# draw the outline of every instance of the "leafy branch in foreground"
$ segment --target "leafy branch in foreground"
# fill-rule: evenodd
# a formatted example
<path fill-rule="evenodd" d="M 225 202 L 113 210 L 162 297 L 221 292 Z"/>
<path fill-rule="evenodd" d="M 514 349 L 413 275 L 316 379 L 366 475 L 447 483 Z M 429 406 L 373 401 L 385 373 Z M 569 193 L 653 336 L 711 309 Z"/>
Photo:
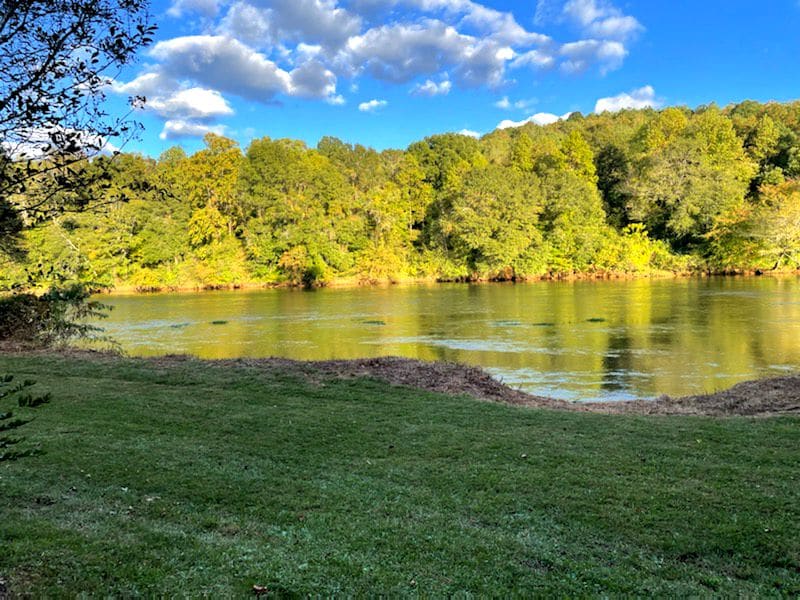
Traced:
<path fill-rule="evenodd" d="M 84 284 L 72 284 L 64 287 L 55 287 L 40 296 L 30 293 L 20 293 L 0 299 L 0 340 L 44 346 L 60 345 L 76 339 L 101 340 L 97 335 L 102 329 L 85 321 L 89 319 L 105 318 L 110 307 L 98 301 L 91 299 L 91 289 Z"/>
<path fill-rule="evenodd" d="M 116 148 L 135 136 L 140 126 L 127 115 L 116 116 L 109 113 L 105 102 L 110 83 L 124 66 L 132 62 L 138 50 L 152 42 L 155 29 L 149 9 L 149 0 L 0 0 L 0 251 L 17 257 L 21 251 L 19 244 L 22 233 L 68 211 L 81 210 L 93 205 L 98 188 L 108 188 L 107 160 L 94 160 L 116 152 Z M 129 98 L 131 110 L 142 105 L 144 97 Z"/>
<path fill-rule="evenodd" d="M 0 462 L 12 460 L 32 455 L 38 452 L 38 447 L 20 446 L 25 438 L 13 436 L 16 430 L 29 423 L 32 419 L 16 417 L 13 411 L 0 409 Z M 2 375 L 0 379 L 0 403 L 13 397 L 17 398 L 17 404 L 20 408 L 35 409 L 51 401 L 51 396 L 49 392 L 42 394 L 35 394 L 27 390 L 34 386 L 36 382 L 28 379 L 16 382 L 13 375 Z"/>

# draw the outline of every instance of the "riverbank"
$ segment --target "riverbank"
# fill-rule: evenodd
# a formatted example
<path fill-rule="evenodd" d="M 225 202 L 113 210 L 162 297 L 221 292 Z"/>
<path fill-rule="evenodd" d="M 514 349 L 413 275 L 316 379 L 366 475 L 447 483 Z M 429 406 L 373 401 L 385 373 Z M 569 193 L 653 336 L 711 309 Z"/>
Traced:
<path fill-rule="evenodd" d="M 796 461 L 800 419 L 784 415 L 772 419 L 639 416 L 528 408 L 386 384 L 368 362 L 319 365 L 238 361 L 206 362 L 183 358 L 144 360 L 82 353 L 58 354 L 0 354 L 0 371 L 37 380 L 54 398 L 24 430 L 29 442 L 41 444 L 42 455 L 0 465 L 0 543 L 0 590 L 7 595 L 168 595 L 244 597 L 263 587 L 274 597 L 317 595 L 488 595 L 595 596 L 601 595 L 724 596 L 797 595 L 800 591 L 800 543 L 795 530 L 800 517 L 800 464 Z"/>
<path fill-rule="evenodd" d="M 702 270 L 680 271 L 657 271 L 646 273 L 612 272 L 574 273 L 550 273 L 535 277 L 508 279 L 472 279 L 468 278 L 450 279 L 433 277 L 400 277 L 384 280 L 367 280 L 355 277 L 335 279 L 314 284 L 311 288 L 346 289 L 365 287 L 384 287 L 430 285 L 459 283 L 466 284 L 518 284 L 554 281 L 560 282 L 579 281 L 605 281 L 616 280 L 621 281 L 729 277 L 783 277 L 800 275 L 800 269 L 767 271 L 755 270 L 737 270 L 715 271 Z M 205 291 L 220 291 L 272 289 L 303 289 L 304 285 L 287 282 L 242 282 L 228 285 L 198 286 L 153 286 L 145 287 L 121 284 L 99 290 L 98 293 L 109 295 L 152 294 L 157 293 L 193 293 Z"/>
<path fill-rule="evenodd" d="M 564 411 L 625 415 L 684 415 L 718 417 L 800 415 L 800 375 L 765 379 L 741 383 L 729 389 L 711 394 L 676 398 L 661 396 L 655 399 L 606 402 L 571 402 L 529 394 L 501 383 L 481 368 L 446 362 L 430 362 L 394 357 L 370 359 L 323 361 L 296 361 L 280 358 L 203 361 L 187 356 L 170 356 L 156 359 L 146 359 L 156 365 L 194 364 L 196 368 L 229 369 L 252 368 L 271 374 L 291 374 L 313 383 L 331 379 L 350 379 L 369 378 L 400 386 L 455 396 L 466 395 L 476 399 L 524 407 Z"/>
<path fill-rule="evenodd" d="M 387 357 L 349 360 L 301 361 L 282 358 L 205 360 L 185 355 L 171 355 L 162 357 L 126 359 L 114 352 L 100 352 L 77 349 L 51 350 L 36 350 L 5 342 L 0 344 L 0 357 L 14 358 L 61 357 L 68 360 L 88 360 L 113 367 L 131 360 L 156 368 L 187 368 L 216 372 L 254 370 L 268 377 L 291 375 L 315 386 L 329 380 L 373 379 L 391 385 L 453 396 L 468 396 L 474 399 L 520 407 L 575 412 L 616 415 L 654 415 L 677 416 L 733 417 L 800 416 L 800 374 L 748 381 L 715 393 L 682 397 L 660 396 L 656 398 L 616 401 L 572 402 L 530 394 L 500 382 L 482 368 L 455 363 L 426 361 L 397 357 Z"/>

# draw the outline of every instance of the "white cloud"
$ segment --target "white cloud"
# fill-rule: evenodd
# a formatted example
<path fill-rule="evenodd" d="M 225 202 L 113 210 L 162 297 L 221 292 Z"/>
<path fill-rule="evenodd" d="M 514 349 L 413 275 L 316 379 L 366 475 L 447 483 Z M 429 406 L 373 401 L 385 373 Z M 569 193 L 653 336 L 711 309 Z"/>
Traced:
<path fill-rule="evenodd" d="M 634 17 L 625 15 L 608 0 L 568 0 L 565 5 L 563 11 L 566 16 L 580 25 L 586 34 L 596 37 L 624 41 L 643 30 L 642 26 Z"/>
<path fill-rule="evenodd" d="M 224 35 L 229 35 L 245 43 L 263 47 L 270 47 L 274 42 L 272 25 L 269 12 L 246 2 L 240 1 L 233 4 L 222 20 L 218 28 L 219 32 Z"/>
<path fill-rule="evenodd" d="M 282 44 L 293 43 L 318 44 L 327 49 L 334 50 L 342 47 L 348 38 L 359 33 L 362 23 L 361 18 L 345 9 L 338 7 L 336 0 L 240 0 L 232 5 L 221 24 L 221 32 L 240 38 L 261 48 Z"/>
<path fill-rule="evenodd" d="M 584 27 L 587 27 L 597 20 L 605 16 L 605 11 L 599 7 L 596 0 L 570 0 L 565 3 L 563 12 Z"/>
<path fill-rule="evenodd" d="M 624 109 L 658 108 L 660 104 L 656 99 L 654 87 L 648 85 L 628 93 L 624 93 L 611 97 L 602 98 L 597 101 L 595 108 L 595 113 L 610 112 L 617 112 Z"/>
<path fill-rule="evenodd" d="M 147 72 L 126 83 L 115 81 L 111 84 L 113 92 L 121 94 L 135 95 L 149 97 L 171 93 L 179 87 L 178 82 L 158 72 Z"/>
<path fill-rule="evenodd" d="M 82 153 L 87 156 L 113 153 L 119 149 L 105 137 L 93 132 L 68 128 L 56 125 L 51 127 L 36 127 L 13 132 L 10 137 L 0 143 L 0 150 L 14 161 L 21 161 L 38 160 L 54 154 L 73 153 Z"/>
<path fill-rule="evenodd" d="M 214 133 L 218 135 L 224 135 L 226 129 L 224 125 L 208 125 L 200 123 L 196 123 L 179 119 L 174 120 L 167 120 L 162 131 L 159 136 L 161 140 L 171 140 L 189 137 L 202 137 L 208 133 Z"/>
<path fill-rule="evenodd" d="M 458 132 L 458 134 L 478 139 L 482 136 L 479 132 L 467 129 L 463 129 Z"/>
<path fill-rule="evenodd" d="M 260 53 L 254 51 L 237 40 L 223 36 L 198 35 L 182 37 L 160 42 L 151 50 L 150 55 L 161 61 L 158 68 L 163 75 L 177 80 L 190 78 L 203 84 L 219 90 L 235 93 L 243 97 L 255 100 L 269 100 L 280 92 L 289 93 L 292 86 L 290 74 Z"/>
<path fill-rule="evenodd" d="M 643 29 L 640 23 L 634 17 L 628 16 L 613 16 L 592 23 L 588 30 L 591 34 L 599 37 L 624 40 L 639 32 Z"/>
<path fill-rule="evenodd" d="M 560 67 L 565 73 L 576 74 L 582 73 L 594 65 L 599 65 L 601 75 L 619 68 L 629 53 L 622 43 L 614 41 L 604 41 L 592 39 L 565 44 L 561 47 L 560 54 L 565 58 Z"/>
<path fill-rule="evenodd" d="M 643 28 L 635 18 L 624 13 L 608 0 L 537 0 L 536 24 L 551 20 L 574 23 L 584 39 L 559 41 L 519 24 L 513 10 L 490 7 L 485 0 L 170 0 L 167 14 L 184 18 L 187 25 L 201 29 L 204 33 L 160 40 L 149 53 L 151 61 L 132 81 L 111 84 L 116 93 L 147 96 L 150 110 L 172 124 L 162 132 L 168 137 L 212 127 L 217 120 L 233 114 L 229 99 L 236 97 L 269 105 L 282 97 L 302 97 L 339 105 L 346 103 L 338 88 L 341 80 L 354 91 L 361 77 L 397 84 L 413 83 L 410 93 L 421 96 L 450 95 L 455 88 L 485 87 L 495 89 L 514 83 L 508 73 L 521 80 L 520 71 L 540 72 L 554 68 L 574 75 L 594 68 L 603 74 L 620 67 L 628 54 L 627 41 Z M 509 102 L 501 108 L 529 111 L 533 103 Z"/>
<path fill-rule="evenodd" d="M 494 103 L 494 107 L 504 110 L 509 110 L 514 109 L 526 111 L 539 102 L 538 99 L 534 98 L 517 100 L 512 102 L 507 96 L 505 96 Z"/>
<path fill-rule="evenodd" d="M 278 94 L 311 98 L 326 99 L 336 93 L 336 75 L 319 62 L 310 60 L 291 71 L 285 70 L 264 55 L 234 39 L 224 36 L 199 35 L 175 38 L 158 43 L 149 54 L 160 61 L 154 72 L 161 78 L 174 81 L 191 79 L 211 88 L 255 101 L 266 102 Z"/>
<path fill-rule="evenodd" d="M 514 50 L 489 39 L 481 39 L 460 33 L 455 27 L 438 20 L 429 19 L 419 23 L 385 25 L 371 29 L 361 35 L 350 38 L 345 49 L 337 55 L 340 64 L 349 66 L 353 74 L 364 72 L 377 79 L 402 84 L 420 75 L 433 75 L 451 68 L 457 81 L 466 86 L 496 86 L 503 82 L 506 62 L 514 56 Z"/>
<path fill-rule="evenodd" d="M 151 72 L 140 76 L 128 83 L 113 82 L 111 90 L 123 94 L 143 95 L 148 98 L 143 108 L 156 114 L 166 120 L 160 139 L 173 139 L 181 137 L 201 136 L 210 131 L 223 131 L 225 127 L 209 125 L 209 121 L 219 118 L 233 115 L 234 111 L 225 98 L 218 91 L 201 87 L 180 88 L 180 83 L 175 79 L 158 72 Z"/>
<path fill-rule="evenodd" d="M 167 97 L 157 97 L 150 100 L 146 103 L 145 107 L 153 110 L 163 117 L 178 117 L 202 119 L 232 115 L 234 111 L 218 91 L 195 87 L 179 91 Z"/>
<path fill-rule="evenodd" d="M 213 17 L 219 12 L 220 4 L 219 0 L 174 0 L 167 12 L 168 15 L 175 18 L 179 18 L 183 16 L 187 13 L 198 13 L 207 17 Z"/>
<path fill-rule="evenodd" d="M 308 61 L 290 72 L 290 87 L 287 95 L 309 98 L 320 98 L 328 100 L 332 98 L 336 95 L 336 89 L 337 79 L 334 73 L 325 67 L 322 63 L 315 61 Z"/>
<path fill-rule="evenodd" d="M 418 84 L 412 88 L 411 93 L 418 96 L 427 96 L 429 97 L 449 94 L 452 87 L 452 83 L 446 79 L 438 83 L 428 78 L 424 83 Z"/>
<path fill-rule="evenodd" d="M 462 19 L 462 24 L 473 26 L 478 30 L 486 33 L 496 41 L 502 44 L 521 46 L 548 44 L 551 40 L 548 36 L 538 33 L 529 32 L 518 24 L 513 14 L 492 9 L 473 2 L 466 2 L 466 16 Z"/>
<path fill-rule="evenodd" d="M 359 103 L 358 110 L 362 112 L 374 112 L 388 105 L 388 101 L 383 100 L 374 99 L 360 104 Z"/>
<path fill-rule="evenodd" d="M 522 27 L 510 10 L 498 10 L 474 0 L 173 0 L 170 14 L 199 13 L 207 16 L 220 15 L 206 29 L 211 33 L 173 38 L 159 42 L 150 53 L 157 62 L 144 75 L 156 87 L 146 95 L 166 95 L 165 85 L 180 89 L 197 86 L 266 103 L 278 95 L 298 96 L 333 101 L 338 77 L 356 78 L 363 75 L 394 83 L 404 83 L 420 77 L 428 80 L 414 89 L 421 94 L 444 94 L 457 85 L 465 87 L 496 87 L 506 83 L 506 69 L 549 69 L 561 63 L 563 71 L 577 73 L 597 64 L 603 73 L 619 66 L 628 53 L 621 41 L 606 36 L 623 37 L 640 26 L 634 18 L 623 14 L 606 0 L 568 0 L 562 13 L 577 22 L 594 38 L 560 45 L 548 36 Z M 444 74 L 449 72 L 448 83 L 434 83 Z"/>
<path fill-rule="evenodd" d="M 608 0 L 567 0 L 563 9 L 564 16 L 578 25 L 588 39 L 565 44 L 560 48 L 560 54 L 565 58 L 561 65 L 563 71 L 569 73 L 582 73 L 595 64 L 599 66 L 601 74 L 605 74 L 620 67 L 629 52 L 625 43 L 645 29 L 636 18 L 624 14 Z"/>
<path fill-rule="evenodd" d="M 523 67 L 532 67 L 536 69 L 548 69 L 555 65 L 555 58 L 551 53 L 538 50 L 531 50 L 519 55 L 511 62 L 510 66 L 515 69 Z"/>
<path fill-rule="evenodd" d="M 538 113 L 521 121 L 504 120 L 499 123 L 496 129 L 504 129 L 520 127 L 527 124 L 532 123 L 542 126 L 549 125 L 568 118 L 572 114 L 571 112 L 560 116 L 549 113 Z"/>
<path fill-rule="evenodd" d="M 528 31 L 518 23 L 512 13 L 498 10 L 470 0 L 355 0 L 351 3 L 356 9 L 371 13 L 382 11 L 385 13 L 399 6 L 405 6 L 427 13 L 433 13 L 448 17 L 453 24 L 465 29 L 469 29 L 483 37 L 490 38 L 501 45 L 513 45 L 528 46 L 536 44 L 546 44 L 551 41 L 549 37 L 540 33 Z"/>

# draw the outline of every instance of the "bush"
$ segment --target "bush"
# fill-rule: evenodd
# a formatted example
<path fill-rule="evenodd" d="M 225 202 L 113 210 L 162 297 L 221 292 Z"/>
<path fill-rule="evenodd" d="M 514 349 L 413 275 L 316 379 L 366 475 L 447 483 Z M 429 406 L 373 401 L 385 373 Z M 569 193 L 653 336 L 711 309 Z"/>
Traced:
<path fill-rule="evenodd" d="M 97 301 L 90 300 L 91 292 L 84 284 L 73 284 L 65 287 L 53 288 L 41 296 L 30 293 L 19 293 L 0 299 L 0 341 L 10 341 L 45 346 L 62 344 L 74 339 L 93 338 L 101 329 L 83 321 L 88 318 L 104 318 L 109 307 Z"/>

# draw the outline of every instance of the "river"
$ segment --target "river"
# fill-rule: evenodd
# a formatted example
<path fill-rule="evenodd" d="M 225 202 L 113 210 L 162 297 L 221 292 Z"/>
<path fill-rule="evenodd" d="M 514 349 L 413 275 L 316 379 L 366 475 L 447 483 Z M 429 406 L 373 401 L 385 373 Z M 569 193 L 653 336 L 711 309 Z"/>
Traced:
<path fill-rule="evenodd" d="M 543 282 L 524 284 L 442 285 L 306 290 L 283 289 L 146 295 L 113 295 L 102 300 L 115 308 L 101 326 L 130 354 L 144 356 L 185 353 L 205 358 L 261 357 L 276 356 L 299 359 L 342 359 L 393 355 L 430 360 L 447 360 L 482 366 L 504 382 L 536 394 L 571 400 L 617 400 L 668 395 L 685 395 L 715 391 L 747 379 L 800 372 L 800 277 L 745 277 L 618 281 Z"/>

